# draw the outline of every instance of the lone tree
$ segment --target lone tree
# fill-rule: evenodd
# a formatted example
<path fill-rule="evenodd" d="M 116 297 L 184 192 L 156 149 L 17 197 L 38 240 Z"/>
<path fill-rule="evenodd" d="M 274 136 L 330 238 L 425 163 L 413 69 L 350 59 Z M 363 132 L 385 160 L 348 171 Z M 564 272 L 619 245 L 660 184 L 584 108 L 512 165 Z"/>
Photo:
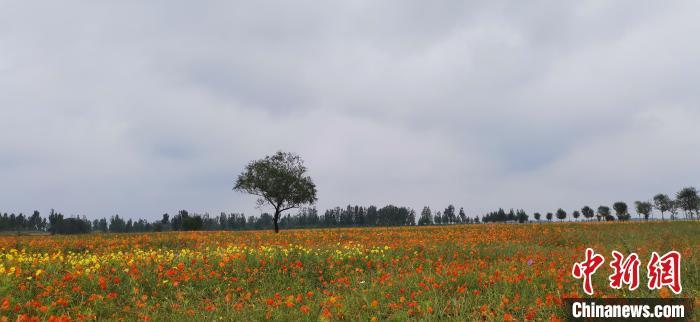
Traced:
<path fill-rule="evenodd" d="M 278 222 L 283 211 L 299 207 L 305 204 L 313 204 L 317 199 L 315 185 L 310 177 L 306 175 L 306 169 L 301 158 L 296 154 L 279 151 L 275 154 L 249 163 L 237 179 L 234 190 L 251 194 L 259 197 L 257 202 L 259 207 L 268 204 L 274 208 L 273 224 L 275 233 L 279 232 Z"/>

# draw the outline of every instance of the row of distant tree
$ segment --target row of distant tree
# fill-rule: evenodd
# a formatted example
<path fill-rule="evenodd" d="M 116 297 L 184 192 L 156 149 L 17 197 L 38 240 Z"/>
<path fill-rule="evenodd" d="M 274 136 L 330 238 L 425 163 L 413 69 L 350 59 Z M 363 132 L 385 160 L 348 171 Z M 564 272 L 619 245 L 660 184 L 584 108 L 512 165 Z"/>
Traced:
<path fill-rule="evenodd" d="M 240 213 L 221 213 L 218 217 L 207 214 L 190 214 L 187 210 L 182 210 L 172 217 L 167 213 L 162 215 L 161 219 L 150 222 L 144 219 L 135 220 L 122 218 L 118 215 L 91 221 L 84 216 L 67 217 L 52 209 L 46 219 L 36 210 L 30 216 L 3 213 L 0 217 L 0 231 L 45 231 L 54 234 L 72 234 L 93 232 L 113 232 L 117 233 L 203 230 L 240 230 L 267 229 L 273 224 L 273 216 L 267 213 L 257 216 L 246 216 Z M 300 209 L 296 214 L 288 214 L 280 218 L 280 226 L 288 228 L 392 226 L 467 224 L 485 222 L 515 222 L 524 223 L 530 221 L 530 217 L 523 209 L 506 211 L 501 209 L 480 216 L 468 217 L 462 207 L 458 210 L 452 205 L 434 214 L 428 206 L 424 207 L 417 219 L 414 209 L 390 205 L 380 208 L 347 205 L 344 209 L 339 207 L 326 210 L 321 216 L 314 207 Z M 672 198 L 665 194 L 658 194 L 649 201 L 635 201 L 634 210 L 639 218 L 648 219 L 655 208 L 664 220 L 667 213 L 670 219 L 700 219 L 700 197 L 695 187 L 687 187 L 680 191 Z M 538 212 L 533 213 L 534 221 L 545 221 L 574 219 L 606 221 L 619 220 L 628 220 L 632 217 L 627 203 L 621 201 L 613 204 L 612 208 L 602 205 L 596 209 L 586 206 L 569 213 L 561 208 L 554 212 L 548 212 L 543 215 Z"/>
<path fill-rule="evenodd" d="M 267 229 L 272 225 L 273 217 L 267 212 L 257 217 L 236 213 L 222 213 L 218 216 L 211 216 L 207 214 L 191 214 L 186 210 L 182 210 L 172 217 L 166 213 L 162 215 L 161 219 L 150 222 L 144 219 L 126 219 L 116 215 L 91 221 L 84 216 L 67 217 L 52 209 L 47 219 L 42 217 L 38 211 L 34 211 L 31 216 L 18 215 L 5 213 L 0 218 L 0 231 L 44 231 L 54 234 L 75 234 L 93 232 L 112 232 L 117 233 L 206 230 L 228 230 Z M 317 227 L 387 226 L 415 225 L 415 213 L 411 208 L 389 205 L 381 208 L 374 206 L 365 207 L 359 206 L 348 206 L 344 208 L 337 207 L 326 211 L 323 215 L 319 215 L 316 208 L 303 208 L 295 215 L 287 215 L 281 218 L 280 223 L 283 227 L 290 228 Z"/>
<path fill-rule="evenodd" d="M 661 215 L 661 219 L 666 220 L 665 215 L 668 214 L 672 220 L 678 219 L 682 211 L 683 219 L 700 219 L 700 197 L 696 188 L 692 187 L 686 187 L 681 190 L 675 195 L 675 199 L 670 197 L 666 194 L 661 193 L 656 195 L 649 201 L 634 201 L 634 210 L 640 219 L 648 220 L 654 210 L 658 210 Z M 561 208 L 554 212 L 548 212 L 543 216 L 540 212 L 536 212 L 532 215 L 536 221 L 546 220 L 550 221 L 555 218 L 561 221 L 566 220 L 570 215 L 575 221 L 581 218 L 585 220 L 598 220 L 611 221 L 618 220 L 623 221 L 630 220 L 631 216 L 628 204 L 622 201 L 618 201 L 613 204 L 612 209 L 608 206 L 602 205 L 595 210 L 588 206 L 582 207 L 580 211 L 576 209 L 570 213 Z M 522 210 L 514 211 L 512 208 L 509 212 L 499 209 L 498 211 L 490 212 L 483 216 L 482 222 L 518 222 L 522 223 L 529 221 L 529 216 Z"/>

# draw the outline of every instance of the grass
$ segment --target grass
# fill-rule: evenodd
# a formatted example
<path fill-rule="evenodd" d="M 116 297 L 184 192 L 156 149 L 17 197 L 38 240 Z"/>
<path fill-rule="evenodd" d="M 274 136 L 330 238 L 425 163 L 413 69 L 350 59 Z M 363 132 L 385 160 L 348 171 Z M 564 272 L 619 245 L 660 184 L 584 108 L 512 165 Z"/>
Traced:
<path fill-rule="evenodd" d="M 516 225 L 492 224 L 422 227 L 286 230 L 276 235 L 268 231 L 222 232 L 179 232 L 136 234 L 96 234 L 77 236 L 0 236 L 0 315 L 11 320 L 34 317 L 44 320 L 55 317 L 109 320 L 314 320 L 508 320 L 557 320 L 563 318 L 562 298 L 584 296 L 580 281 L 571 276 L 572 263 L 583 260 L 584 250 L 589 246 L 606 257 L 606 262 L 594 276 L 595 297 L 689 297 L 697 300 L 700 289 L 699 246 L 700 222 L 628 222 L 624 223 L 563 223 Z M 682 255 L 683 294 L 675 295 L 665 289 L 652 291 L 646 288 L 646 264 L 652 251 L 662 254 L 677 249 Z M 640 286 L 636 291 L 610 289 L 607 284 L 612 249 L 627 254 L 634 251 L 641 257 Z"/>

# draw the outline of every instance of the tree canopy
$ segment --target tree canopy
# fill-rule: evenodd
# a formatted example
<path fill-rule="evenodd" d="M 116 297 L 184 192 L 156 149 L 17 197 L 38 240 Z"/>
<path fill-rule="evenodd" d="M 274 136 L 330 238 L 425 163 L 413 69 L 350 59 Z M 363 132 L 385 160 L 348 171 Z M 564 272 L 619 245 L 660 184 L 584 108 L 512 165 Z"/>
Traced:
<path fill-rule="evenodd" d="M 679 191 L 676 196 L 676 199 L 679 207 L 684 210 L 687 218 L 689 214 L 691 219 L 692 218 L 694 210 L 697 215 L 700 207 L 700 198 L 697 189 L 694 187 L 686 187 Z"/>
<path fill-rule="evenodd" d="M 278 224 L 281 213 L 286 210 L 300 207 L 306 204 L 312 204 L 317 200 L 316 193 L 316 187 L 311 178 L 305 174 L 307 169 L 302 160 L 297 154 L 279 151 L 275 154 L 249 163 L 238 177 L 234 186 L 234 190 L 251 194 L 259 197 L 258 202 L 259 207 L 268 204 L 274 208 L 275 212 L 273 219 L 275 232 L 279 232 Z"/>
<path fill-rule="evenodd" d="M 636 201 L 635 204 L 635 208 L 637 213 L 644 216 L 645 220 L 648 220 L 649 216 L 654 208 L 650 202 L 642 201 Z"/>
<path fill-rule="evenodd" d="M 613 209 L 614 209 L 619 220 L 627 220 L 629 219 L 628 208 L 627 204 L 624 202 L 620 201 L 613 203 Z"/>
<path fill-rule="evenodd" d="M 654 203 L 655 208 L 661 213 L 662 219 L 663 221 L 664 217 L 664 213 L 671 210 L 673 202 L 673 201 L 668 195 L 661 193 L 659 193 L 653 197 Z"/>

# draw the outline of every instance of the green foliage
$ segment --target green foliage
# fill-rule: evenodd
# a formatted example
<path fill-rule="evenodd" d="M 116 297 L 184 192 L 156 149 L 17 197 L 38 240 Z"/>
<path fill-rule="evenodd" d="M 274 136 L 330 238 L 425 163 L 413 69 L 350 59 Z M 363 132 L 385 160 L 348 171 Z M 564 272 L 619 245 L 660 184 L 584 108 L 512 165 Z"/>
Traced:
<path fill-rule="evenodd" d="M 640 215 L 644 215 L 645 220 L 648 220 L 650 214 L 651 214 L 653 207 L 651 203 L 649 202 L 636 201 L 635 204 L 636 212 Z"/>
<path fill-rule="evenodd" d="M 501 222 L 520 221 L 519 215 L 511 208 L 507 214 L 503 208 L 499 208 L 498 211 L 493 211 L 488 213 L 483 216 L 483 222 Z M 522 212 L 524 215 L 523 220 L 527 222 L 527 216 L 523 210 L 518 210 L 518 213 Z"/>
<path fill-rule="evenodd" d="M 458 220 L 463 223 L 467 223 L 468 221 L 468 219 L 465 212 L 463 207 L 460 207 L 459 213 L 459 217 Z"/>
<path fill-rule="evenodd" d="M 234 190 L 251 194 L 259 197 L 258 206 L 268 204 L 276 210 L 273 219 L 276 233 L 278 229 L 278 222 L 281 213 L 286 210 L 299 207 L 305 204 L 313 204 L 317 199 L 315 185 L 310 177 L 306 175 L 306 169 L 301 158 L 296 154 L 279 151 L 272 156 L 250 162 L 236 180 Z"/>
<path fill-rule="evenodd" d="M 516 212 L 516 216 L 519 223 L 524 223 L 528 221 L 529 219 L 529 217 L 524 210 L 521 209 Z"/>
<path fill-rule="evenodd" d="M 628 208 L 627 204 L 624 202 L 620 201 L 613 203 L 613 208 L 615 211 L 617 216 L 619 217 L 624 215 L 627 214 Z"/>
<path fill-rule="evenodd" d="M 667 212 L 671 211 L 673 207 L 673 201 L 668 195 L 660 193 L 660 194 L 655 195 L 653 199 L 655 208 L 660 211 L 662 217 L 662 221 L 664 218 L 664 213 Z"/>
<path fill-rule="evenodd" d="M 424 207 L 422 211 L 418 221 L 418 225 L 429 225 L 433 224 L 433 222 L 432 213 L 430 208 L 426 206 L 427 207 Z"/>
<path fill-rule="evenodd" d="M 63 214 L 55 212 L 52 208 L 49 218 L 49 229 L 48 229 L 51 234 L 76 234 L 87 233 L 91 231 L 91 223 L 85 218 L 64 218 Z"/>
<path fill-rule="evenodd" d="M 56 234 L 63 234 L 95 232 L 132 233 L 155 231 L 154 232 L 177 230 L 239 230 L 262 229 L 271 225 L 276 225 L 275 216 L 265 213 L 257 217 L 245 215 L 241 213 L 222 213 L 218 216 L 211 217 L 207 214 L 194 214 L 183 210 L 172 218 L 167 213 L 162 215 L 162 219 L 151 222 L 143 219 L 126 219 L 116 215 L 109 218 L 94 219 L 91 223 L 86 217 L 65 218 L 63 214 L 51 210 L 48 218 L 43 218 L 37 210 L 30 215 L 9 213 L 0 214 L 0 231 L 17 233 L 28 232 L 48 232 Z M 279 225 L 289 228 L 318 227 L 406 226 L 416 225 L 416 215 L 412 208 L 389 205 L 381 208 L 349 205 L 345 208 L 338 207 L 326 210 L 321 216 L 315 208 L 301 208 L 297 214 L 278 217 Z M 635 201 L 636 213 L 648 220 L 654 208 L 660 211 L 663 220 L 666 213 L 671 213 L 670 219 L 675 219 L 679 208 L 684 210 L 687 219 L 697 217 L 700 205 L 700 198 L 696 189 L 692 187 L 686 187 L 676 194 L 677 201 L 662 193 L 653 196 L 653 202 Z M 481 219 L 477 216 L 471 218 L 467 217 L 463 207 L 456 215 L 454 205 L 448 205 L 444 214 L 438 211 L 434 217 L 429 207 L 424 207 L 417 221 L 418 225 L 446 224 L 490 222 L 527 222 L 530 217 L 522 210 L 510 210 L 506 212 L 503 208 L 485 214 Z M 573 218 L 583 217 L 589 219 L 595 217 L 599 220 L 614 221 L 610 207 L 604 206 L 597 207 L 597 214 L 590 206 L 584 206 L 580 211 L 572 211 Z M 619 202 L 614 204 L 616 213 L 620 220 L 628 220 L 630 217 L 625 202 Z M 286 155 L 281 162 L 291 161 L 298 165 L 302 162 L 298 157 Z M 557 218 L 562 220 L 566 218 L 566 211 L 556 211 Z M 303 167 L 287 166 L 296 169 L 295 173 L 305 173 Z M 533 216 L 535 220 L 542 220 L 542 214 L 536 211 Z M 544 217 L 551 222 L 555 214 L 547 213 Z M 278 160 L 282 157 L 276 156 L 267 158 Z"/>
<path fill-rule="evenodd" d="M 575 210 L 572 214 L 572 215 L 576 221 L 580 216 L 582 214 L 577 210 Z"/>
<path fill-rule="evenodd" d="M 595 214 L 593 209 L 592 208 L 588 206 L 584 206 L 581 210 L 582 215 L 586 218 L 589 219 L 593 218 Z"/>
<path fill-rule="evenodd" d="M 440 211 L 438 211 L 435 216 L 434 219 L 434 223 L 440 225 L 438 224 L 442 224 L 443 220 L 443 219 L 442 215 Z"/>
<path fill-rule="evenodd" d="M 621 201 L 620 201 L 613 203 L 613 208 L 615 211 L 618 218 L 618 220 L 624 221 L 625 220 L 629 220 L 630 217 L 628 213 L 628 207 L 626 203 Z"/>
<path fill-rule="evenodd" d="M 565 219 L 567 217 L 567 213 L 561 208 L 559 208 L 556 212 L 556 216 L 560 221 Z"/>
<path fill-rule="evenodd" d="M 454 208 L 454 206 L 450 204 L 444 211 L 443 216 L 443 223 L 446 224 L 451 224 L 456 222 L 455 206 Z"/>
<path fill-rule="evenodd" d="M 693 187 L 686 187 L 677 193 L 676 197 L 676 201 L 679 207 L 685 211 L 686 217 L 693 218 L 693 211 L 697 216 L 700 208 L 700 199 L 697 189 Z"/>
<path fill-rule="evenodd" d="M 126 221 L 123 220 L 118 214 L 110 218 L 109 231 L 114 233 L 115 232 L 127 232 L 127 228 Z"/>

